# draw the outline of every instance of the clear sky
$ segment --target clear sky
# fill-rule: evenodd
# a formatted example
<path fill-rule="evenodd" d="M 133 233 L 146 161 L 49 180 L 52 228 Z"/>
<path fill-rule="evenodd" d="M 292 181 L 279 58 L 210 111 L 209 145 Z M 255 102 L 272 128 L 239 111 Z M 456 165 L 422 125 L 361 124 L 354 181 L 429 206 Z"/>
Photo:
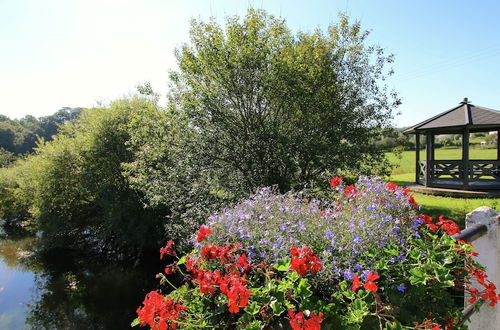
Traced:
<path fill-rule="evenodd" d="M 500 1 L 422 0 L 418 1 L 390 0 L 289 0 L 241 0 L 0 0 L 0 113 L 15 119 L 30 114 L 37 116 L 48 115 L 63 107 L 89 107 L 132 92 L 137 84 L 150 80 L 156 91 L 165 94 L 167 90 L 167 71 L 176 67 L 173 50 L 188 39 L 189 19 L 216 16 L 222 22 L 226 15 L 243 15 L 248 7 L 265 9 L 272 14 L 285 18 L 290 29 L 310 31 L 316 28 L 325 28 L 336 21 L 339 11 L 347 13 L 351 18 L 360 20 L 364 28 L 372 31 L 370 42 L 377 43 L 396 56 L 394 65 L 395 73 L 388 82 L 399 94 L 403 102 L 399 109 L 401 113 L 395 120 L 395 126 L 408 126 L 455 106 L 465 97 L 475 104 L 500 110 Z"/>

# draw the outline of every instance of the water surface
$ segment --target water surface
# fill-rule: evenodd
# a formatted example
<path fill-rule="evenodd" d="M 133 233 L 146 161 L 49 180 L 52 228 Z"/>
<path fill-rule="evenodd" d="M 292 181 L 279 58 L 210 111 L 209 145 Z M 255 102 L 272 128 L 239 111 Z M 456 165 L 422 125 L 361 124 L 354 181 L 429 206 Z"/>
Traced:
<path fill-rule="evenodd" d="M 154 275 L 162 270 L 162 265 L 158 259 L 158 253 L 153 251 L 140 261 L 134 260 L 116 260 L 101 256 L 89 255 L 82 251 L 60 249 L 39 255 L 30 256 L 36 249 L 36 240 L 32 238 L 13 238 L 0 234 L 0 329 L 16 330 L 21 329 L 130 329 L 130 322 L 136 317 L 135 311 L 142 301 L 145 294 L 159 287 Z"/>

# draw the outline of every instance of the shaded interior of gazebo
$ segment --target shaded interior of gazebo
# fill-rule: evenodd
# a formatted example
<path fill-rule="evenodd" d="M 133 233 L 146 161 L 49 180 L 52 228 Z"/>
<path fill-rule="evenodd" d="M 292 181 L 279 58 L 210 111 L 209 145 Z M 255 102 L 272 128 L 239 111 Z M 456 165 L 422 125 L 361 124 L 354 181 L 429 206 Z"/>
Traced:
<path fill-rule="evenodd" d="M 458 106 L 435 116 L 405 130 L 404 134 L 415 134 L 416 148 L 416 173 L 415 182 L 427 187 L 446 188 L 466 190 L 500 190 L 500 142 L 497 141 L 496 150 L 496 159 L 470 159 L 470 146 L 469 141 L 471 133 L 495 131 L 500 134 L 500 111 L 472 105 L 465 98 Z M 461 160 L 436 160 L 435 153 L 435 136 L 445 134 L 462 134 L 462 155 Z M 420 160 L 421 137 L 425 137 L 425 160 Z"/>

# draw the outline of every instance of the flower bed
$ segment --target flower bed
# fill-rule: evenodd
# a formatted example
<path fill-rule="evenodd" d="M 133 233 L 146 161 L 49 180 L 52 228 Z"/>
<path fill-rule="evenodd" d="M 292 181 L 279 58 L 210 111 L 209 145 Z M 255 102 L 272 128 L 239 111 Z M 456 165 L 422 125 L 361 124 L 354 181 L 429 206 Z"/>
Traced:
<path fill-rule="evenodd" d="M 234 207 L 213 215 L 197 234 L 194 251 L 166 267 L 164 273 L 159 275 L 161 284 L 169 284 L 168 275 L 179 272 L 185 278 L 185 284 L 166 295 L 154 291 L 148 294 L 133 325 L 148 326 L 154 329 L 166 329 L 181 326 L 188 328 L 235 328 L 250 329 L 273 328 L 312 329 L 328 328 L 349 329 L 447 329 L 458 328 L 462 325 L 463 291 L 468 292 L 470 302 L 483 301 L 493 306 L 500 297 L 480 266 L 471 258 L 475 253 L 469 243 L 455 240 L 450 236 L 461 231 L 454 221 L 441 218 L 436 220 L 418 213 L 418 206 L 406 189 L 373 178 L 361 177 L 356 185 L 345 185 L 339 177 L 330 180 L 331 190 L 327 198 L 317 199 L 307 198 L 303 192 L 280 195 L 267 187 Z M 165 255 L 177 257 L 171 240 L 161 251 L 161 258 Z M 482 290 L 471 288 L 469 280 L 473 276 L 481 286 Z"/>

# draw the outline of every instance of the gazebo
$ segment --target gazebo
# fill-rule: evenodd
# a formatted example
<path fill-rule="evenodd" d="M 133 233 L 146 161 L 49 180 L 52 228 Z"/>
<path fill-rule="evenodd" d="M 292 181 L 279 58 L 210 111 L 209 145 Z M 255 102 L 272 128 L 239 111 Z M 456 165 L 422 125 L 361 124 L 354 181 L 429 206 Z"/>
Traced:
<path fill-rule="evenodd" d="M 498 135 L 500 131 L 500 111 L 477 106 L 469 103 L 466 97 L 458 106 L 435 116 L 405 130 L 403 134 L 415 134 L 416 148 L 416 160 L 415 164 L 416 172 L 415 182 L 429 187 L 471 190 L 500 189 L 500 139 L 497 143 L 495 158 L 486 160 L 470 159 L 469 146 L 470 133 L 495 131 Z M 460 134 L 462 138 L 462 154 L 461 160 L 435 160 L 435 137 L 442 134 Z M 420 160 L 421 136 L 425 136 L 425 160 Z"/>

